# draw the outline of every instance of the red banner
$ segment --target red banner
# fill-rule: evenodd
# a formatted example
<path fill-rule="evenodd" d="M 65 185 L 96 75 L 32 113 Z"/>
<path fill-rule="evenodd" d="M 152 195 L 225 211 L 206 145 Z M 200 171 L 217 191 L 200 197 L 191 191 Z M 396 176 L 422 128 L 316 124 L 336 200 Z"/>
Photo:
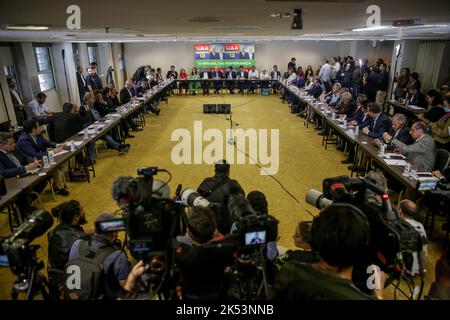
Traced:
<path fill-rule="evenodd" d="M 239 52 L 240 50 L 240 44 L 225 44 L 225 51 Z"/>
<path fill-rule="evenodd" d="M 195 51 L 198 52 L 209 52 L 210 50 L 210 44 L 195 44 Z"/>

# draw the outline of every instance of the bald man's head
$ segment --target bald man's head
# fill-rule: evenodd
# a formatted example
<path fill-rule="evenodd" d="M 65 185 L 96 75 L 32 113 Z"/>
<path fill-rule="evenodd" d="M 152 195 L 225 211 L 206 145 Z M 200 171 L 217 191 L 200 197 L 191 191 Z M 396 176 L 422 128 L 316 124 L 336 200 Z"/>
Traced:
<path fill-rule="evenodd" d="M 417 211 L 417 207 L 415 203 L 413 201 L 406 199 L 407 200 L 402 200 L 399 205 L 401 217 L 404 218 L 410 217 L 413 218 L 416 216 Z"/>

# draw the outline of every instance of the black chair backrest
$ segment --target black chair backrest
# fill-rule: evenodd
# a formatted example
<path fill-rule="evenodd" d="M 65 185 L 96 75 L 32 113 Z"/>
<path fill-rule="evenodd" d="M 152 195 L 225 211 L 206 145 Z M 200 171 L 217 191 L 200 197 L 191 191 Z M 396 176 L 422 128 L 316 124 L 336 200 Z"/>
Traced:
<path fill-rule="evenodd" d="M 0 132 L 9 132 L 11 121 L 9 120 L 1 123 L 0 124 Z"/>
<path fill-rule="evenodd" d="M 435 164 L 435 170 L 438 170 L 443 171 L 449 165 L 450 159 L 450 154 L 447 150 L 443 149 L 437 149 L 436 159 Z"/>

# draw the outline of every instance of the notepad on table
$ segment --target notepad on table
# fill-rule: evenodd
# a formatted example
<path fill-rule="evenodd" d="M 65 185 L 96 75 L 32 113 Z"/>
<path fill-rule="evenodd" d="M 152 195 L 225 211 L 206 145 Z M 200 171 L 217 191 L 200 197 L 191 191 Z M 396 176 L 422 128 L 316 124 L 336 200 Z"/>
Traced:
<path fill-rule="evenodd" d="M 405 166 L 407 162 L 405 160 L 389 159 L 385 159 L 383 160 L 387 163 L 385 164 L 396 166 Z"/>

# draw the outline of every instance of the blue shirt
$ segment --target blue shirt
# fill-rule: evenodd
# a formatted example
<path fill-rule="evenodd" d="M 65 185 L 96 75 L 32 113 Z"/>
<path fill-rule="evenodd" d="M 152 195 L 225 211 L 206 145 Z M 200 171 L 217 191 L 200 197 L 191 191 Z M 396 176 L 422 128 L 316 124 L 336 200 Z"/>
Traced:
<path fill-rule="evenodd" d="M 128 260 L 124 252 L 119 250 L 117 250 L 112 253 L 106 257 L 103 263 L 103 267 L 106 274 L 113 263 L 114 265 L 114 274 L 117 280 L 126 280 L 130 271 L 130 268 Z M 77 239 L 73 244 L 70 251 L 69 256 L 69 261 L 78 257 L 79 253 L 79 247 L 82 239 Z M 106 245 L 96 240 L 92 240 L 91 245 L 95 248 L 102 248 Z"/>

